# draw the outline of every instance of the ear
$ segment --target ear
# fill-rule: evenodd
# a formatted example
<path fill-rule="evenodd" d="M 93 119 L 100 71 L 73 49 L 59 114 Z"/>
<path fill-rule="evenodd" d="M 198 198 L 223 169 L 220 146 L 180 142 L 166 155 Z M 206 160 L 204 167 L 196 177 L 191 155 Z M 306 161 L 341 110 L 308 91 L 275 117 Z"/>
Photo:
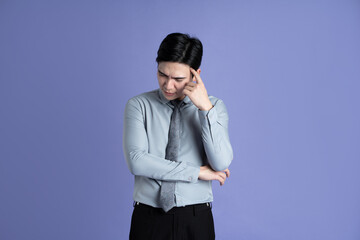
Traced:
<path fill-rule="evenodd" d="M 198 74 L 202 73 L 201 72 L 201 69 L 199 69 L 201 68 L 197 69 Z"/>

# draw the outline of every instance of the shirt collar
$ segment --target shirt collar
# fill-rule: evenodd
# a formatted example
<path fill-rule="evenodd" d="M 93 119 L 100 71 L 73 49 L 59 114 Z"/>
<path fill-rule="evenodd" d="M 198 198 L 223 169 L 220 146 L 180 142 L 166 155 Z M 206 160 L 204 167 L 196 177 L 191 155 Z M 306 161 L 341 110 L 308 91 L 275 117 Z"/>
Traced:
<path fill-rule="evenodd" d="M 166 99 L 162 92 L 160 88 L 159 87 L 158 92 L 159 98 L 162 103 L 166 104 L 170 102 L 170 100 Z M 185 98 L 183 100 L 184 103 L 187 104 L 191 103 L 191 101 L 189 97 L 187 96 L 185 96 Z"/>

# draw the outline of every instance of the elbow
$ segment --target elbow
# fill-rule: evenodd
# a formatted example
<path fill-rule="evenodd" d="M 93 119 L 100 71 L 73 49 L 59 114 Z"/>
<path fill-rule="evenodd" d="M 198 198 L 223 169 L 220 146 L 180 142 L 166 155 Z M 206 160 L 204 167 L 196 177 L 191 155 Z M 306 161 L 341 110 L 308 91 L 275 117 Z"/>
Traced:
<path fill-rule="evenodd" d="M 229 167 L 230 166 L 230 162 L 232 161 L 224 161 L 220 163 L 210 164 L 212 169 L 215 171 L 223 171 Z"/>
<path fill-rule="evenodd" d="M 139 171 L 136 165 L 132 164 L 130 165 L 128 165 L 128 167 L 130 171 L 131 174 L 134 175 L 139 175 Z"/>
<path fill-rule="evenodd" d="M 128 168 L 131 174 L 135 175 L 139 174 L 138 173 L 137 165 L 133 163 L 134 162 L 130 159 L 127 159 L 127 162 Z"/>
<path fill-rule="evenodd" d="M 131 173 L 131 174 L 136 175 L 142 175 L 143 169 L 143 164 L 140 163 L 140 161 L 142 154 L 141 152 L 133 151 L 135 152 L 130 152 L 127 154 L 126 155 L 127 164 L 129 169 Z"/>
<path fill-rule="evenodd" d="M 129 165 L 128 163 L 128 167 L 129 169 L 131 174 L 136 176 L 137 175 L 143 175 L 143 171 L 140 164 L 137 163 L 137 161 L 132 161 Z"/>
<path fill-rule="evenodd" d="M 225 156 L 219 156 L 217 160 L 218 161 L 211 161 L 210 164 L 211 168 L 216 171 L 223 171 L 229 167 L 232 161 L 233 157 L 233 152 L 231 151 L 228 152 L 230 153 Z"/>

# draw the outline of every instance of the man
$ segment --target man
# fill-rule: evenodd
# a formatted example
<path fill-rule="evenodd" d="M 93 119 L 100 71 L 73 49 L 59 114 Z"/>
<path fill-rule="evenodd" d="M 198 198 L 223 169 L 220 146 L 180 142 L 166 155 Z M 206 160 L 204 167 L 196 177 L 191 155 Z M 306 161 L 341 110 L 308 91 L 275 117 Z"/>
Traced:
<path fill-rule="evenodd" d="M 159 89 L 141 94 L 129 100 L 125 108 L 123 145 L 125 157 L 130 171 L 135 176 L 134 195 L 134 209 L 131 222 L 130 239 L 159 240 L 182 239 L 190 240 L 215 239 L 214 227 L 211 206 L 213 200 L 212 189 L 212 180 L 218 180 L 222 186 L 231 173 L 228 169 L 233 157 L 233 153 L 228 134 L 228 115 L 224 103 L 219 99 L 208 95 L 203 81 L 200 76 L 200 67 L 202 56 L 202 43 L 197 38 L 191 38 L 188 34 L 174 33 L 168 35 L 161 43 L 156 60 L 158 64 L 157 77 L 159 84 Z"/>

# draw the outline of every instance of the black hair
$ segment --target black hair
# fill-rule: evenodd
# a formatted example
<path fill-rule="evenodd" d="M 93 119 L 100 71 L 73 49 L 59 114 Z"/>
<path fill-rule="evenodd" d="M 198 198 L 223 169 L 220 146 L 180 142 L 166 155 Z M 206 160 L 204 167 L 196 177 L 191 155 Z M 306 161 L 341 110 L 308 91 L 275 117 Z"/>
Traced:
<path fill-rule="evenodd" d="M 191 37 L 187 34 L 177 33 L 171 33 L 165 37 L 165 38 L 161 43 L 159 48 L 157 54 L 156 62 L 158 63 L 167 61 L 168 62 L 175 62 L 187 64 L 191 67 L 196 70 L 200 68 L 203 52 L 203 47 L 201 41 L 195 37 Z"/>

